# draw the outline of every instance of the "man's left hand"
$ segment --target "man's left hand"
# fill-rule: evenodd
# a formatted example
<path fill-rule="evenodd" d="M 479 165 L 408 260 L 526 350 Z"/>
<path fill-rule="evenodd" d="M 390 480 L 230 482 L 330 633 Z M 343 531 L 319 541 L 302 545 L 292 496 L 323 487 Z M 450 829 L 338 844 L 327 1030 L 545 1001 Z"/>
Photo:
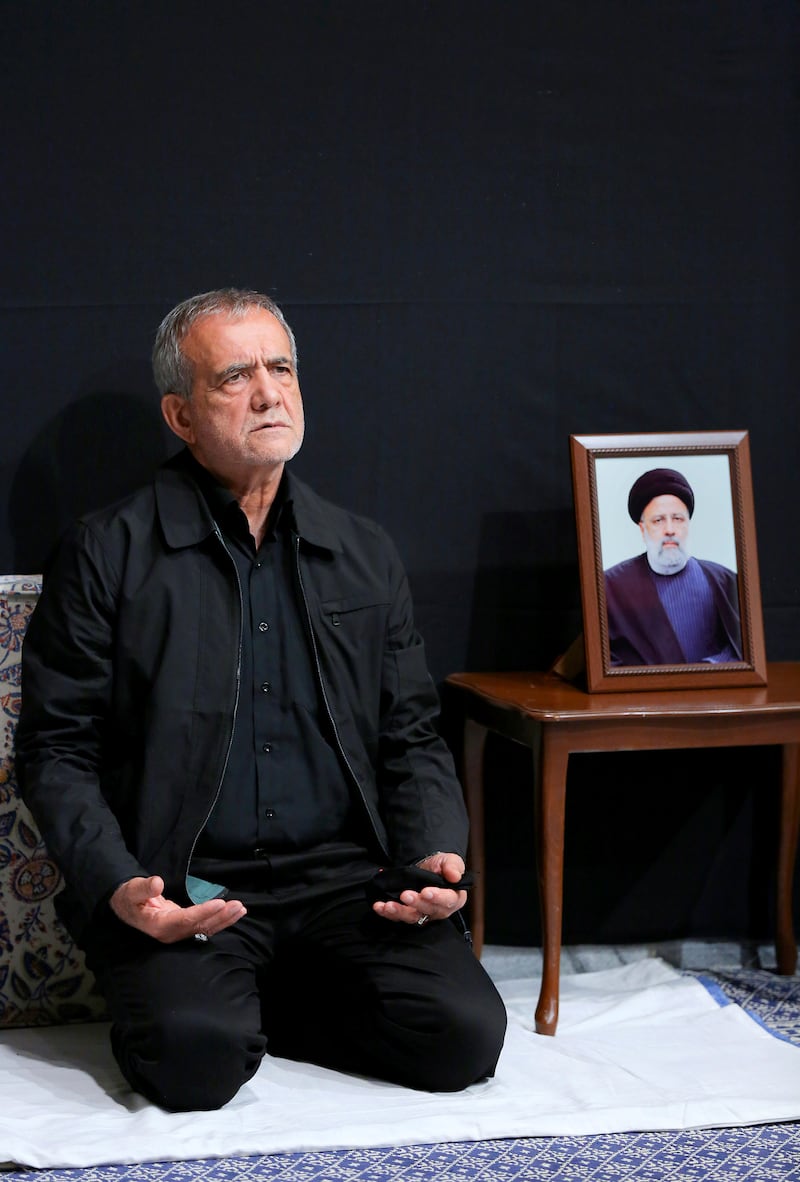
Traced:
<path fill-rule="evenodd" d="M 373 903 L 373 912 L 393 922 L 412 924 L 447 918 L 464 906 L 468 892 L 436 887 L 426 887 L 420 892 L 409 890 L 401 892 L 401 903 L 390 901 L 381 901 Z M 437 853 L 418 863 L 421 868 L 440 874 L 445 880 L 454 883 L 459 881 L 465 872 L 465 863 L 459 855 L 452 853 Z"/>

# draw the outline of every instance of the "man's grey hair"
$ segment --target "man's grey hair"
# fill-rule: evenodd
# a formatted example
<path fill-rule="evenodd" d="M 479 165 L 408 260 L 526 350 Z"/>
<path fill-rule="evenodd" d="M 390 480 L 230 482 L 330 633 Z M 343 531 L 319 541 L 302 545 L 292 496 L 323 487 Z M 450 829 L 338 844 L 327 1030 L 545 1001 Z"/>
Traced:
<path fill-rule="evenodd" d="M 193 325 L 204 316 L 221 315 L 233 320 L 243 319 L 252 308 L 261 308 L 271 313 L 279 322 L 289 336 L 293 364 L 297 370 L 297 348 L 294 335 L 282 311 L 270 297 L 252 290 L 231 288 L 225 288 L 199 294 L 185 300 L 172 309 L 163 320 L 157 332 L 152 355 L 152 367 L 156 385 L 162 395 L 168 392 L 190 397 L 193 378 L 192 368 L 182 349 L 182 342 Z"/>

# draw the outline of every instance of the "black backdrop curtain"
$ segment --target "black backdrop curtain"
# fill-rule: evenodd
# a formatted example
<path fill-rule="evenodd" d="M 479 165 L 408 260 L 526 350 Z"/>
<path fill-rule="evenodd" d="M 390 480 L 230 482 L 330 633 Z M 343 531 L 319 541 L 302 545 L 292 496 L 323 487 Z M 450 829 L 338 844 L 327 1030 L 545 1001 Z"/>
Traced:
<path fill-rule="evenodd" d="M 547 666 L 581 628 L 567 440 L 570 433 L 746 429 L 750 430 L 768 657 L 800 658 L 800 561 L 793 514 L 797 499 L 797 4 L 788 0 L 532 1 L 526 4 L 443 0 L 232 1 L 209 9 L 183 2 L 2 4 L 3 143 L 2 398 L 0 569 L 11 574 L 37 571 L 66 520 L 139 484 L 169 450 L 147 366 L 153 332 L 164 311 L 187 294 L 230 283 L 267 289 L 283 305 L 298 335 L 309 432 L 296 469 L 323 493 L 386 524 L 406 559 L 435 677 L 456 670 Z M 771 929 L 775 753 L 757 753 L 586 757 L 574 766 L 569 794 L 566 939 L 597 940 L 704 934 L 758 937 Z M 530 848 L 530 770 L 523 752 L 497 744 L 490 750 L 490 939 L 536 939 Z"/>

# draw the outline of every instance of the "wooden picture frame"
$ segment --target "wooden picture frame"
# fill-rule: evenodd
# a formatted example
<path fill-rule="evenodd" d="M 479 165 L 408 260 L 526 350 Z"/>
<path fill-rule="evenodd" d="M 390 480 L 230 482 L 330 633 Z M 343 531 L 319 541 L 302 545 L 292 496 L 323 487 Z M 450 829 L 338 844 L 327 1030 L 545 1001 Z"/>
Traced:
<path fill-rule="evenodd" d="M 766 665 L 748 435 L 747 431 L 692 433 L 570 436 L 570 444 L 583 615 L 586 679 L 588 692 L 766 685 Z M 680 582 L 664 577 L 683 570 Z"/>

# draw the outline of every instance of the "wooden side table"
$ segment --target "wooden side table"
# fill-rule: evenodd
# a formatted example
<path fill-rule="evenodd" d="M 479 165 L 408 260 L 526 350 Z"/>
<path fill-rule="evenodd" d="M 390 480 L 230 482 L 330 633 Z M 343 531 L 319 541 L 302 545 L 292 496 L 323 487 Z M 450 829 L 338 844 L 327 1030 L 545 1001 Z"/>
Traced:
<path fill-rule="evenodd" d="M 561 948 L 566 785 L 569 755 L 580 752 L 765 745 L 782 745 L 781 809 L 778 851 L 776 947 L 778 972 L 792 975 L 798 960 L 792 917 L 792 884 L 800 821 L 800 663 L 769 663 L 766 687 L 588 694 L 553 673 L 454 673 L 446 682 L 462 695 L 465 717 L 463 779 L 471 827 L 470 860 L 478 879 L 471 893 L 473 935 L 478 955 L 483 945 L 485 920 L 485 867 L 483 757 L 488 730 L 529 746 L 533 750 L 537 856 L 543 943 L 543 974 L 536 1014 L 536 1030 L 542 1034 L 555 1034 L 558 1017 L 560 952 Z"/>

